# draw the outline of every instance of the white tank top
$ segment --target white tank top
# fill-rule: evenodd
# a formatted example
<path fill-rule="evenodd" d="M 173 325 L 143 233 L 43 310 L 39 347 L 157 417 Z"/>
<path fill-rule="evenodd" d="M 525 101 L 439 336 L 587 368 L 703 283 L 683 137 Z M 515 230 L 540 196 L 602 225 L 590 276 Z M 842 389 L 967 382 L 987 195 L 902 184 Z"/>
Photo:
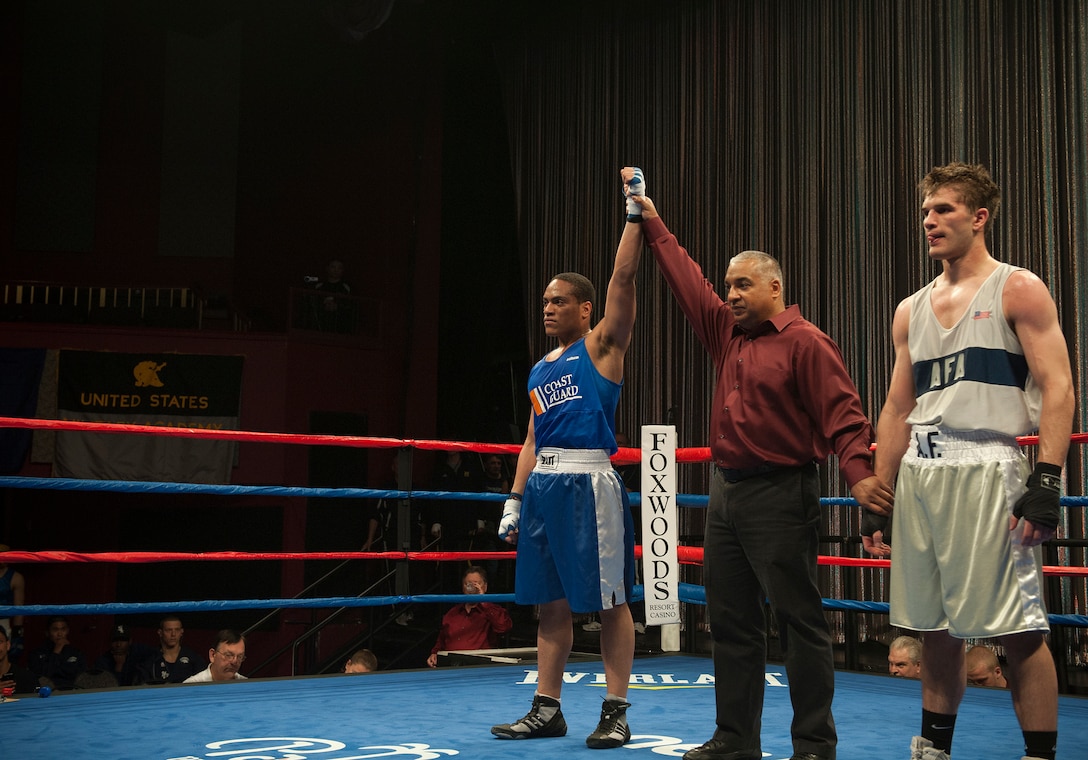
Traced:
<path fill-rule="evenodd" d="M 953 327 L 946 329 L 939 322 L 930 303 L 934 280 L 912 296 L 908 346 L 912 362 L 917 404 L 907 420 L 910 424 L 933 425 L 960 430 L 988 430 L 1011 436 L 1026 435 L 1038 429 L 1042 395 L 1030 374 L 1020 342 L 1004 316 L 1002 294 L 1007 278 L 1019 268 L 1001 263 L 982 284 L 968 308 Z"/>

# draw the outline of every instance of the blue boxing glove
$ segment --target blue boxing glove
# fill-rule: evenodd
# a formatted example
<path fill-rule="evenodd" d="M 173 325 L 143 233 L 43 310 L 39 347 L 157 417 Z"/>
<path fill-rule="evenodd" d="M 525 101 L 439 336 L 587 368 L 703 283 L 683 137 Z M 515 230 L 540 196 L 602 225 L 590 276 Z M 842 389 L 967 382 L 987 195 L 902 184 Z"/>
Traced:
<path fill-rule="evenodd" d="M 522 498 L 521 494 L 511 493 L 504 504 L 504 511 L 498 527 L 498 537 L 506 542 L 509 538 L 515 540 L 520 520 L 520 515 L 522 503 Z"/>
<path fill-rule="evenodd" d="M 1051 529 L 1056 528 L 1059 520 L 1060 510 L 1061 475 L 1062 467 L 1042 462 L 1037 462 L 1027 481 L 1027 490 L 1017 501 L 1013 510 L 1013 515 L 1018 518 L 1025 518 L 1033 524 Z"/>
<path fill-rule="evenodd" d="M 627 183 L 626 192 L 628 197 L 627 206 L 627 221 L 632 222 L 642 222 L 642 209 L 635 201 L 630 200 L 629 196 L 641 196 L 645 195 L 645 180 L 643 171 L 639 167 L 634 167 L 634 177 Z"/>

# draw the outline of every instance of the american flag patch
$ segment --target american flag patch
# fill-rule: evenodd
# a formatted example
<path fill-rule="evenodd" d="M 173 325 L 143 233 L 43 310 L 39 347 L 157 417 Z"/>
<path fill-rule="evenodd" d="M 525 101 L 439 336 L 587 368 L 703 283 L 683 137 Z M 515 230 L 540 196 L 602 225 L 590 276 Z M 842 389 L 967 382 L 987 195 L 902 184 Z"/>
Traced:
<path fill-rule="evenodd" d="M 972 318 L 977 320 L 980 319 L 989 319 L 991 316 L 991 310 L 976 310 L 974 313 Z"/>

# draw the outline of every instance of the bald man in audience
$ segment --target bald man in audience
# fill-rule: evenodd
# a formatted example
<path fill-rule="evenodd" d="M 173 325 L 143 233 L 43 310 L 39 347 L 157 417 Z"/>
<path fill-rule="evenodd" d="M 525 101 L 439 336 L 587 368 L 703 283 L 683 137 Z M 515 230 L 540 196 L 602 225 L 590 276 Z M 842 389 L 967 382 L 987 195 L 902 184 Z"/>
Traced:
<path fill-rule="evenodd" d="M 981 645 L 975 645 L 968 649 L 965 656 L 966 675 L 967 685 L 1007 688 L 1007 680 L 1003 674 L 999 661 L 994 651 L 988 647 Z"/>
<path fill-rule="evenodd" d="M 377 659 L 373 652 L 368 649 L 360 649 L 353 654 L 346 662 L 344 668 L 344 673 L 349 674 L 356 674 L 369 673 L 377 670 L 378 666 Z"/>

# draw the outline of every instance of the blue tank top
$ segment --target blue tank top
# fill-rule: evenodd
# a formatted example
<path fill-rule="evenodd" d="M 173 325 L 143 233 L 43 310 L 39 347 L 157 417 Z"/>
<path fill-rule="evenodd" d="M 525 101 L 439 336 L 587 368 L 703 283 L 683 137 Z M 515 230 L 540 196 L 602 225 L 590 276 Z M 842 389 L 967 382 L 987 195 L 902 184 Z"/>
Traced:
<path fill-rule="evenodd" d="M 622 384 L 613 382 L 600 374 L 589 356 L 583 338 L 572 344 L 554 362 L 543 358 L 533 368 L 528 379 L 529 395 L 533 409 L 536 450 L 545 447 L 579 449 L 603 449 L 612 454 L 618 450 L 615 440 L 615 413 Z"/>

